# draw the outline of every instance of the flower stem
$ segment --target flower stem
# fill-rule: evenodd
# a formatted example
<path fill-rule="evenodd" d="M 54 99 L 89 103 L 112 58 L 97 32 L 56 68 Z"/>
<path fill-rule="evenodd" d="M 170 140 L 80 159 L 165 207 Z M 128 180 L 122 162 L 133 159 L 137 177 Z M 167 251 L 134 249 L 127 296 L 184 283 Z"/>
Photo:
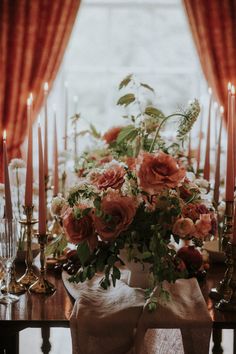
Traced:
<path fill-rule="evenodd" d="M 153 140 L 151 146 L 149 150 L 150 154 L 152 152 L 156 142 L 156 140 L 160 131 L 160 130 L 165 122 L 170 118 L 174 116 L 180 116 L 185 117 L 185 115 L 180 113 L 175 113 L 173 114 L 172 114 L 164 118 L 161 123 L 157 129 Z"/>

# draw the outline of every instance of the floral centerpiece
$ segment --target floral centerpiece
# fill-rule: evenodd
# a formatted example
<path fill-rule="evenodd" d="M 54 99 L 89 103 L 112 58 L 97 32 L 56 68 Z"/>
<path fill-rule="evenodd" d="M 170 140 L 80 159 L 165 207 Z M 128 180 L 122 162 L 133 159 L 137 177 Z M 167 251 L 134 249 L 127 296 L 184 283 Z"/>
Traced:
<path fill-rule="evenodd" d="M 205 203 L 202 199 L 200 187 L 189 178 L 186 172 L 187 164 L 187 159 L 183 151 L 184 142 L 199 114 L 200 108 L 197 100 L 190 103 L 186 110 L 166 116 L 154 105 L 141 102 L 140 91 L 145 90 L 154 95 L 154 90 L 148 85 L 136 82 L 131 74 L 120 83 L 120 90 L 130 88 L 132 92 L 125 93 L 118 101 L 118 105 L 128 107 L 129 111 L 125 118 L 131 122 L 123 127 L 114 127 L 103 136 L 105 143 L 105 148 L 84 153 L 80 159 L 77 167 L 78 183 L 70 189 L 67 199 L 61 204 L 58 211 L 62 218 L 64 230 L 68 240 L 76 245 L 81 267 L 71 280 L 77 282 L 82 282 L 93 277 L 98 272 L 103 272 L 104 276 L 101 281 L 101 286 L 105 289 L 116 282 L 120 277 L 119 263 L 124 265 L 125 259 L 121 253 L 126 255 L 126 260 L 138 262 L 142 264 L 148 263 L 153 277 L 153 286 L 165 280 L 172 282 L 178 278 L 187 276 L 186 270 L 173 245 L 174 241 L 178 242 L 180 238 L 191 239 L 198 244 L 207 237 L 215 232 L 215 226 L 216 222 L 212 206 Z M 170 120 L 177 123 L 175 140 L 163 139 L 162 135 L 163 129 Z"/>

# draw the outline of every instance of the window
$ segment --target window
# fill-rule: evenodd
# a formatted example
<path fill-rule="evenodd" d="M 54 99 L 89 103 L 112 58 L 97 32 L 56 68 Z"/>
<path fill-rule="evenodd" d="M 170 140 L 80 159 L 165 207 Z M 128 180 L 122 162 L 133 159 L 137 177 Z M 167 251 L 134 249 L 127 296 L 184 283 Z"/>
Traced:
<path fill-rule="evenodd" d="M 84 129 L 87 124 L 84 120 L 92 122 L 99 130 L 104 131 L 110 126 L 122 123 L 121 110 L 115 105 L 119 94 L 117 88 L 121 79 L 130 73 L 136 74 L 138 78 L 154 87 L 157 94 L 157 102 L 166 113 L 172 112 L 180 105 L 185 105 L 189 99 L 200 96 L 206 92 L 206 84 L 202 74 L 198 58 L 181 1 L 182 0 L 83 0 L 62 65 L 61 69 L 51 93 L 49 102 L 56 104 L 61 137 L 63 136 L 64 126 L 63 120 L 64 116 L 64 82 L 67 81 L 69 86 L 69 116 L 73 115 L 75 108 L 73 101 L 74 94 L 78 97 L 77 111 L 85 118 L 79 124 L 79 129 Z"/>

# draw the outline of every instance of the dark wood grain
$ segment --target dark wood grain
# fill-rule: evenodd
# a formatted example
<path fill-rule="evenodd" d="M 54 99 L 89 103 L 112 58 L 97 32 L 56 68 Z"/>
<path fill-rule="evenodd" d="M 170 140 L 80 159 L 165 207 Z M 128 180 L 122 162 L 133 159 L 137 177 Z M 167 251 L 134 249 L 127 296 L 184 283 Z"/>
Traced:
<path fill-rule="evenodd" d="M 43 338 L 44 336 L 43 347 L 45 354 L 50 348 L 49 335 L 50 331 L 50 327 L 69 327 L 69 319 L 73 306 L 73 300 L 67 292 L 64 286 L 60 276 L 56 276 L 53 272 L 48 271 L 47 275 L 48 279 L 56 286 L 56 292 L 51 296 L 47 296 L 31 294 L 27 292 L 20 296 L 20 301 L 10 306 L 0 305 L 0 325 L 1 335 L 6 336 L 6 340 L 9 344 L 15 334 L 16 338 L 20 330 L 29 327 L 37 327 L 42 328 Z M 213 322 L 213 336 L 215 340 L 215 353 L 221 353 L 221 329 L 236 329 L 236 312 L 222 312 L 214 308 L 214 304 L 208 295 L 212 287 L 216 286 L 222 278 L 224 273 L 224 265 L 213 265 L 208 273 L 206 280 L 200 284 L 211 317 Z M 24 271 L 24 267 L 17 265 L 17 272 L 19 277 Z M 10 340 L 7 341 L 7 336 Z"/>
<path fill-rule="evenodd" d="M 56 276 L 53 272 L 47 271 L 47 279 L 53 283 L 56 287 L 56 292 L 50 296 L 31 294 L 28 292 L 20 296 L 20 301 L 8 306 L 0 304 L 0 328 L 3 328 L 7 330 L 7 327 L 23 329 L 27 327 L 41 327 L 45 326 L 56 327 L 69 327 L 69 319 L 73 306 L 73 300 L 67 292 L 64 287 L 61 277 Z M 17 265 L 17 273 L 20 278 L 24 271 L 24 267 Z"/>
<path fill-rule="evenodd" d="M 69 325 L 68 321 L 73 307 L 73 300 L 67 292 L 64 286 L 60 276 L 56 276 L 53 272 L 48 271 L 47 274 L 48 280 L 55 284 L 57 290 L 53 295 L 49 296 L 31 294 L 28 292 L 20 296 L 20 301 L 8 307 L 4 305 L 0 305 L 0 326 L 4 325 L 4 327 L 15 325 L 30 327 L 41 327 L 41 325 L 48 323 L 52 327 L 68 327 Z M 209 271 L 206 280 L 200 284 L 211 317 L 213 321 L 213 326 L 217 328 L 236 328 L 236 312 L 222 312 L 214 308 L 214 303 L 208 296 L 211 288 L 217 285 L 222 278 L 224 273 L 224 265 L 213 265 Z M 19 276 L 23 273 L 24 269 L 17 265 L 17 271 Z"/>

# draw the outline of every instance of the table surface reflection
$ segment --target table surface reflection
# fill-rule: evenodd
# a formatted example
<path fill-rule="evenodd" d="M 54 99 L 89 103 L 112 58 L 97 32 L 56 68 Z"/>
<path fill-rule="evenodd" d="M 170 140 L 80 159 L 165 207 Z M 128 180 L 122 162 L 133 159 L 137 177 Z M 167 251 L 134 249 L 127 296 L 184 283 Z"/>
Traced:
<path fill-rule="evenodd" d="M 73 306 L 73 300 L 66 290 L 60 276 L 56 275 L 53 271 L 47 271 L 47 279 L 55 285 L 56 290 L 52 295 L 48 296 L 28 293 L 28 291 L 19 296 L 19 301 L 10 305 L 6 305 L 0 304 L 0 325 L 5 327 L 9 325 L 15 325 L 19 327 L 42 327 L 42 326 L 50 323 L 50 327 L 69 327 L 69 319 Z M 18 279 L 24 272 L 24 266 L 16 263 L 17 277 Z"/>
<path fill-rule="evenodd" d="M 55 293 L 50 296 L 31 294 L 28 292 L 20 296 L 20 300 L 18 302 L 8 306 L 0 304 L 0 324 L 1 328 L 15 325 L 20 328 L 33 327 L 41 327 L 46 324 L 52 327 L 69 327 L 69 319 L 73 306 L 73 300 L 66 290 L 60 277 L 51 271 L 47 271 L 47 279 L 55 285 L 56 289 Z M 215 328 L 236 328 L 236 312 L 222 312 L 215 309 L 214 304 L 208 295 L 211 288 L 216 286 L 222 278 L 224 273 L 224 265 L 212 265 L 208 273 L 206 280 L 200 284 L 210 314 Z M 17 273 L 19 277 L 24 271 L 24 267 L 17 265 Z"/>

